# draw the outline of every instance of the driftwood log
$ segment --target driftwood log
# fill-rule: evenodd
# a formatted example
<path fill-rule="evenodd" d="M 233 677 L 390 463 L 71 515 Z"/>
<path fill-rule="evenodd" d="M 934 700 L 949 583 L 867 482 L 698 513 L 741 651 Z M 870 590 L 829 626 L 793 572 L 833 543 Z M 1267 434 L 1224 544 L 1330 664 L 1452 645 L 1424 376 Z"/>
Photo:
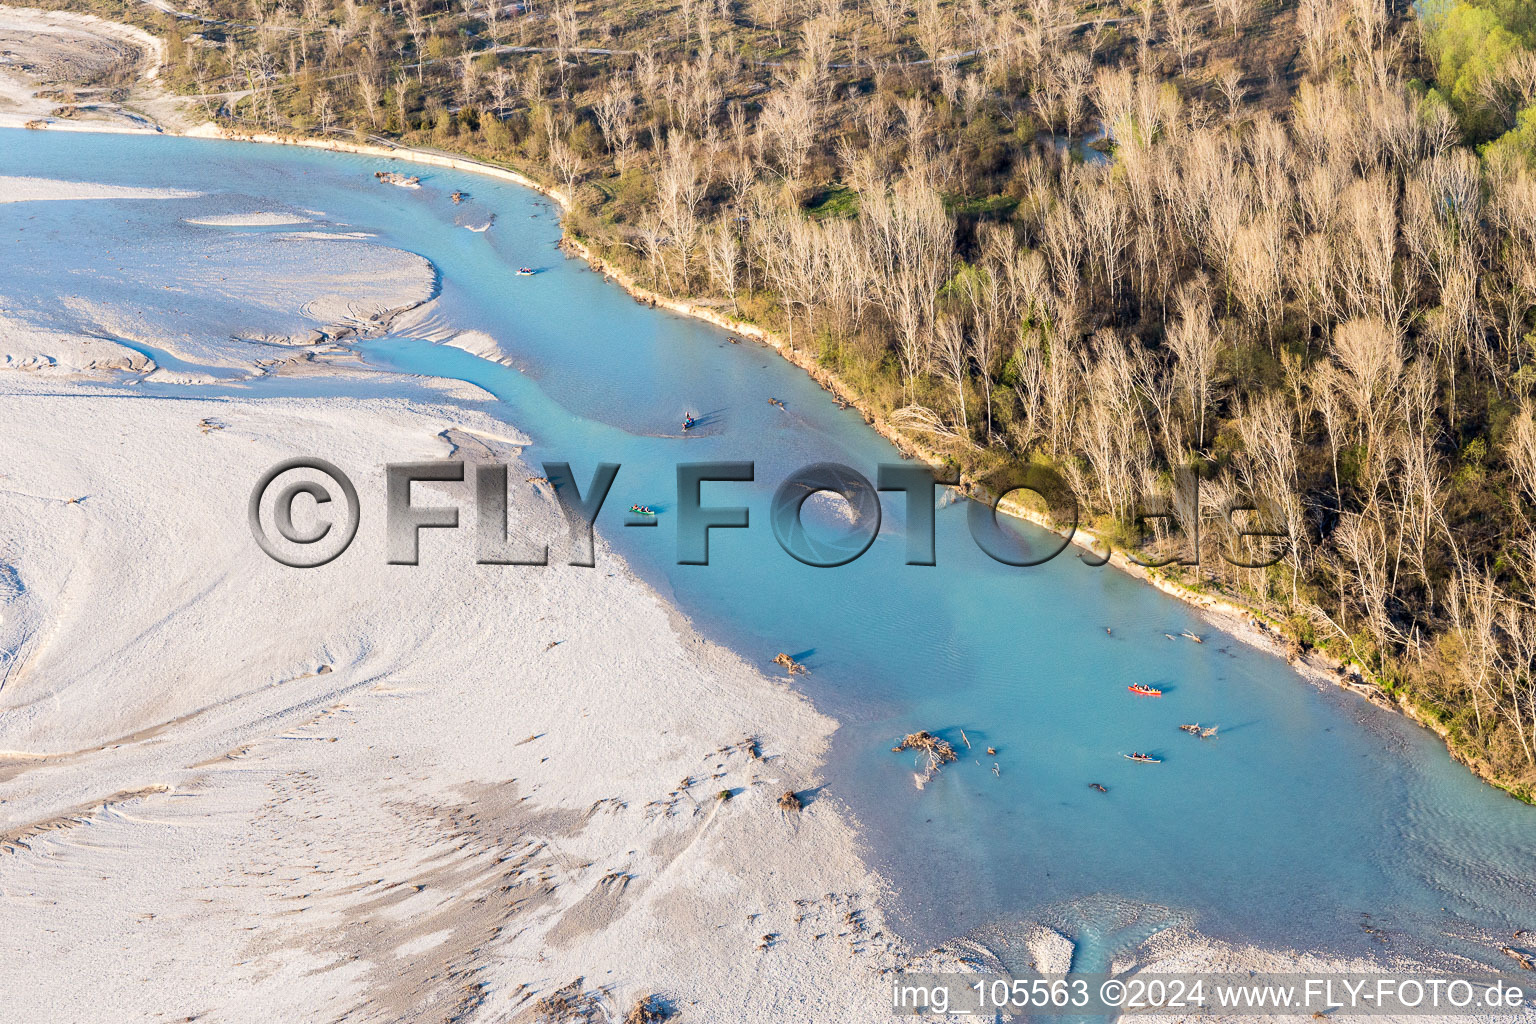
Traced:
<path fill-rule="evenodd" d="M 796 661 L 787 653 L 779 652 L 773 660 L 775 664 L 781 665 L 785 667 L 788 675 L 793 676 L 797 674 L 808 674 L 808 669 L 802 664 Z"/>

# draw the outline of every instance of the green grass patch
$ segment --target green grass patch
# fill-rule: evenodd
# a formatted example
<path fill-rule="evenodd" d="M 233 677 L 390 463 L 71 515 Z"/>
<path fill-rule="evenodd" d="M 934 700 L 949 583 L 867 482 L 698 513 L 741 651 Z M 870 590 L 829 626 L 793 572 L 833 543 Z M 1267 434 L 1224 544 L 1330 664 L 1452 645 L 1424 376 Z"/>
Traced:
<path fill-rule="evenodd" d="M 803 205 L 808 216 L 817 220 L 840 218 L 850 219 L 857 215 L 859 208 L 859 195 L 855 190 L 841 185 L 829 185 L 813 193 Z"/>
<path fill-rule="evenodd" d="M 1019 198 L 1007 195 L 973 196 L 946 194 L 943 198 L 944 207 L 951 215 L 982 218 L 988 217 L 1003 218 L 1010 216 L 1019 205 Z"/>

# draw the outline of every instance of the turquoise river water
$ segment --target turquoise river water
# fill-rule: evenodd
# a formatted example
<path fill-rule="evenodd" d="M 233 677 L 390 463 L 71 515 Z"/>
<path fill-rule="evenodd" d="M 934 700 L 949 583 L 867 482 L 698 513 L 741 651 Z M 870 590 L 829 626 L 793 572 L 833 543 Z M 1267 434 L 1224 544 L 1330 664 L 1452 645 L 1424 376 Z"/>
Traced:
<path fill-rule="evenodd" d="M 845 463 L 873 480 L 878 463 L 900 460 L 891 446 L 773 351 L 645 306 L 557 250 L 558 212 L 537 193 L 474 174 L 424 168 L 419 192 L 377 185 L 371 175 L 388 161 L 298 149 L 153 137 L 0 131 L 0 174 L 203 190 L 231 208 L 299 208 L 432 260 L 440 275 L 442 321 L 494 335 L 517 363 L 513 368 L 407 336 L 363 342 L 364 359 L 385 368 L 472 381 L 499 399 L 493 410 L 533 438 L 527 459 L 569 461 L 583 484 L 599 460 L 623 465 L 597 527 L 638 571 L 710 636 L 762 665 L 782 649 L 811 667 L 797 685 L 841 722 L 816 799 L 834 799 L 859 822 L 869 860 L 893 882 L 895 922 L 916 943 L 981 932 L 1006 952 L 1022 921 L 1046 921 L 1078 942 L 1077 969 L 1101 969 L 1114 949 L 1181 922 L 1218 938 L 1341 954 L 1464 952 L 1499 967 L 1495 938 L 1536 924 L 1536 811 L 1498 793 L 1452 762 L 1434 736 L 1345 692 L 1309 684 L 1276 658 L 1209 630 L 1188 607 L 1111 569 L 1088 567 L 1069 551 L 1043 567 L 1012 568 L 988 559 L 968 537 L 963 502 L 938 511 L 937 567 L 907 567 L 901 496 L 886 495 L 883 532 L 862 559 L 837 569 L 810 569 L 782 552 L 766 515 L 773 490 L 793 470 L 818 460 Z M 221 230 L 181 223 L 210 204 L 204 200 L 0 203 L 0 234 L 8 248 L 1 294 L 69 298 L 100 246 L 149 252 L 175 274 L 178 232 Z M 713 531 L 710 566 L 678 566 L 673 473 L 678 461 L 753 460 L 755 482 L 706 484 L 705 504 L 750 506 L 751 529 Z M 889 751 L 897 736 L 924 727 L 959 744 L 962 728 L 977 750 L 917 791 L 911 757 Z M 662 512 L 658 529 L 623 529 L 624 509 L 638 501 Z M 1220 723 L 1219 740 L 1201 743 L 1175 728 L 1188 722 Z M 316 386 L 313 381 L 267 378 L 244 392 Z M 1135 699 L 1125 688 L 1136 681 L 1163 687 L 1162 700 Z M 1163 763 L 1140 766 L 1120 756 L 1133 749 L 1156 753 Z M 1209 634 L 1204 645 L 1165 639 L 1186 629 Z M 464 230 L 463 220 L 496 213 L 485 233 Z M 699 430 L 679 433 L 685 410 L 702 417 Z M 1023 543 L 1047 544 L 1033 528 L 1013 527 Z M 446 201 L 454 188 L 473 195 L 464 208 Z M 135 384 L 183 395 L 184 386 Z"/>

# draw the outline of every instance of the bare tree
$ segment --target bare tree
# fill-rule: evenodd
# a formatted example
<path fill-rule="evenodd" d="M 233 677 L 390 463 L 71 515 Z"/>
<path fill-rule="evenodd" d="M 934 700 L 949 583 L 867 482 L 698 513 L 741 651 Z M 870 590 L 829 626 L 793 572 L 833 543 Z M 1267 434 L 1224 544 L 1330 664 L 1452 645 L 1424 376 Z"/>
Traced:
<path fill-rule="evenodd" d="M 1168 40 L 1178 58 L 1181 75 L 1189 76 L 1189 59 L 1193 52 L 1198 41 L 1198 35 L 1192 14 L 1185 0 L 1163 0 L 1164 25 Z"/>
<path fill-rule="evenodd" d="M 715 285 L 730 299 L 733 309 L 739 308 L 737 302 L 742 256 L 742 248 L 740 238 L 731 225 L 723 220 L 715 224 L 708 237 L 706 248 L 711 277 Z"/>
<path fill-rule="evenodd" d="M 760 131 L 772 142 L 780 170 L 788 181 L 799 181 L 804 175 L 817 132 L 817 106 L 810 81 L 802 77 L 785 80 L 770 95 L 759 118 Z"/>
<path fill-rule="evenodd" d="M 581 27 L 574 4 L 566 0 L 566 2 L 557 2 L 553 12 L 553 17 L 556 30 L 557 52 L 557 59 L 562 67 L 569 64 L 572 52 L 579 48 Z"/>
<path fill-rule="evenodd" d="M 1500 642 L 1494 647 L 1497 654 L 1495 666 L 1507 696 L 1497 706 L 1517 738 L 1528 764 L 1536 765 L 1536 613 L 1527 606 L 1506 600 L 1499 605 Z"/>
<path fill-rule="evenodd" d="M 1360 427 L 1360 442 L 1363 446 L 1362 465 L 1370 493 L 1387 468 L 1385 439 L 1388 428 L 1400 416 L 1402 394 L 1399 387 L 1405 370 L 1401 338 L 1394 327 L 1377 319 L 1355 319 L 1340 325 L 1333 335 L 1333 356 L 1341 372 L 1334 378 L 1350 403 Z"/>
<path fill-rule="evenodd" d="M 685 133 L 674 130 L 667 138 L 657 176 L 657 195 L 659 215 L 681 260 L 681 277 L 684 288 L 688 287 L 693 267 L 693 257 L 698 243 L 700 208 L 708 187 L 698 143 Z"/>
<path fill-rule="evenodd" d="M 885 311 L 897 333 L 899 356 L 908 393 L 915 376 L 927 372 L 930 362 L 934 305 L 953 258 L 953 229 L 937 195 L 911 176 L 901 179 L 887 195 L 868 198 L 861 208 L 863 236 L 872 272 L 875 302 Z"/>
<path fill-rule="evenodd" d="M 568 142 L 567 137 L 572 127 L 569 120 L 546 114 L 545 128 L 547 152 L 550 165 L 569 197 L 574 201 L 577 187 L 582 179 L 584 167 L 582 158 Z"/>
<path fill-rule="evenodd" d="M 1498 688 L 1495 667 L 1497 659 L 1496 647 L 1498 640 L 1496 633 L 1500 595 L 1496 581 L 1484 571 L 1467 563 L 1458 557 L 1451 580 L 1448 603 L 1452 638 L 1460 647 L 1458 659 L 1461 681 L 1467 686 L 1479 732 L 1485 728 L 1484 713 L 1498 706 Z"/>
<path fill-rule="evenodd" d="M 1221 20 L 1229 25 L 1234 39 L 1237 36 L 1239 29 L 1243 27 L 1251 16 L 1253 0 L 1214 0 L 1214 4 Z"/>
<path fill-rule="evenodd" d="M 1236 420 L 1246 456 L 1243 466 L 1250 495 L 1281 516 L 1289 546 L 1293 604 L 1300 604 L 1300 575 L 1303 543 L 1306 535 L 1305 510 L 1300 495 L 1301 456 L 1295 412 L 1278 394 L 1271 393 L 1247 403 Z"/>
<path fill-rule="evenodd" d="M 876 20 L 888 41 L 895 41 L 910 11 L 909 0 L 871 0 L 871 4 Z"/>
<path fill-rule="evenodd" d="M 415 56 L 418 81 L 423 81 L 423 64 L 425 57 L 423 42 L 426 35 L 426 23 L 420 0 L 406 0 L 405 12 L 407 28 L 412 41 Z"/>
<path fill-rule="evenodd" d="M 627 154 L 632 146 L 634 137 L 634 125 L 633 121 L 634 101 L 633 91 L 626 79 L 615 76 L 608 83 L 594 108 L 594 112 L 598 125 L 611 152 L 617 156 Z"/>
<path fill-rule="evenodd" d="M 944 314 L 938 318 L 936 331 L 937 351 L 941 363 L 955 391 L 955 404 L 965 436 L 969 437 L 969 423 L 966 405 L 965 385 L 969 374 L 970 344 L 960 318 L 952 314 Z"/>
<path fill-rule="evenodd" d="M 1216 83 L 1228 105 L 1227 115 L 1229 120 L 1236 120 L 1246 94 L 1242 84 L 1243 76 L 1242 70 L 1235 63 L 1226 65 L 1216 74 Z"/>
<path fill-rule="evenodd" d="M 377 130 L 379 126 L 379 105 L 382 89 L 376 69 L 370 66 L 359 70 L 357 81 L 358 95 L 371 127 Z"/>
<path fill-rule="evenodd" d="M 1168 343 L 1175 356 L 1173 371 L 1188 399 L 1196 432 L 1195 444 L 1201 448 L 1208 444 L 1207 415 L 1216 391 L 1222 342 L 1211 312 L 1209 293 L 1203 282 L 1189 282 L 1179 288 L 1176 303 L 1176 320 L 1169 329 Z"/>

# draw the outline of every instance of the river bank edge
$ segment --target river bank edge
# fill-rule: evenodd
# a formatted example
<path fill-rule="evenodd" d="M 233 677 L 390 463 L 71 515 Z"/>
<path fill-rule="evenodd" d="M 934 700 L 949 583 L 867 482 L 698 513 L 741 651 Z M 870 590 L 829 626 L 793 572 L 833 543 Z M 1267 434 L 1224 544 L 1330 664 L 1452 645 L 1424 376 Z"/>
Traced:
<path fill-rule="evenodd" d="M 1343 688 L 1382 708 L 1400 713 L 1439 737 L 1451 757 L 1489 785 L 1522 802 L 1536 806 L 1536 794 L 1518 791 L 1495 775 L 1485 763 L 1456 744 L 1450 729 L 1406 693 L 1390 689 L 1358 662 L 1337 658 L 1316 649 L 1297 655 L 1291 649 L 1292 640 L 1282 624 L 1260 608 L 1229 596 L 1204 593 L 1154 568 L 1141 565 L 1096 532 L 1078 525 L 1065 529 L 1044 514 L 1007 495 L 997 506 L 998 511 L 1049 531 L 1086 551 L 1112 549 L 1105 563 L 1199 610 L 1214 627 L 1258 649 L 1285 659 L 1305 680 Z M 735 318 L 700 302 L 660 295 L 593 250 L 587 241 L 572 233 L 562 218 L 562 247 L 643 304 L 706 322 L 768 346 L 860 414 L 869 426 L 907 455 L 933 465 L 944 464 L 944 454 L 875 412 L 851 385 L 803 351 L 791 347 L 783 337 L 759 325 Z M 467 157 L 400 147 L 242 131 L 208 122 L 181 133 L 188 137 L 295 146 L 398 160 L 486 175 L 536 190 L 557 204 L 565 215 L 574 205 L 565 192 L 522 173 Z M 972 500 L 992 500 L 977 481 L 962 479 L 958 491 Z"/>
<path fill-rule="evenodd" d="M 1111 551 L 1106 563 L 1200 610 L 1214 626 L 1253 646 L 1286 659 L 1304 678 L 1345 688 L 1383 708 L 1398 711 L 1438 736 L 1452 758 L 1488 784 L 1527 804 L 1536 805 L 1536 790 L 1506 781 L 1458 737 L 1429 704 L 1387 684 L 1366 665 L 1316 649 L 1304 649 L 1286 625 L 1262 607 L 1230 594 L 1212 594 L 1198 589 L 1166 572 L 1140 564 L 1095 532 L 1076 523 L 1065 529 L 1034 508 L 1005 496 L 998 510 L 1064 537 L 1083 550 Z M 562 247 L 626 290 L 638 302 L 703 321 L 767 345 L 863 416 L 864 421 L 905 454 L 936 466 L 946 461 L 941 451 L 877 413 L 852 385 L 774 332 L 726 314 L 704 302 L 666 297 L 644 286 L 621 267 L 613 265 L 571 229 L 567 216 L 562 218 Z M 153 112 L 145 111 L 153 127 L 44 119 L 35 126 L 45 130 L 156 132 L 202 138 L 290 145 L 399 160 L 486 175 L 536 190 L 556 203 L 565 215 L 573 212 L 574 202 L 563 191 L 516 170 L 449 152 L 417 149 L 374 135 L 372 143 L 244 130 L 213 121 L 190 122 L 186 116 L 166 117 L 167 104 L 158 101 Z M 164 43 L 152 32 L 137 26 L 120 26 L 142 44 L 147 39 L 157 50 L 140 79 L 156 86 L 165 57 Z M 979 483 L 962 479 L 960 493 L 983 501 L 993 498 Z M 71 12 L 71 18 L 107 26 L 117 23 Z M 29 10 L 6 5 L 7 10 Z"/>

